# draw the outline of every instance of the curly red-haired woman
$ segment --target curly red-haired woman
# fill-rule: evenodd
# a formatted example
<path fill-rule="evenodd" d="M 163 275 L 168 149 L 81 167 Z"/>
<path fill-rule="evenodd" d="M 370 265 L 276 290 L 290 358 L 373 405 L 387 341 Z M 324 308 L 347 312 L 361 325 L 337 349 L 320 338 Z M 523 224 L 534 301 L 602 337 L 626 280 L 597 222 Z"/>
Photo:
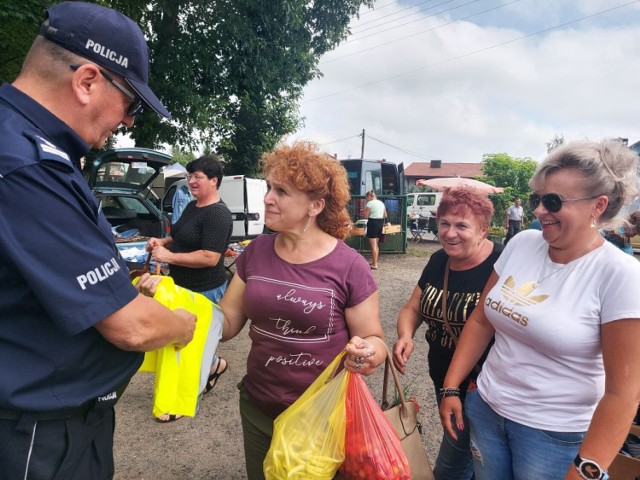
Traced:
<path fill-rule="evenodd" d="M 265 224 L 277 234 L 263 235 L 251 242 L 236 262 L 237 271 L 221 303 L 225 316 L 222 341 L 226 341 L 238 335 L 249 318 L 251 345 L 247 365 L 247 373 L 239 386 L 247 475 L 250 480 L 263 478 L 263 461 L 270 445 L 274 419 L 296 400 L 348 343 L 345 368 L 368 376 L 385 360 L 386 352 L 379 314 L 378 289 L 369 266 L 362 256 L 342 242 L 350 225 L 346 208 L 350 195 L 346 172 L 339 162 L 321 153 L 311 143 L 298 143 L 277 149 L 263 158 L 263 168 L 268 187 L 265 197 Z"/>

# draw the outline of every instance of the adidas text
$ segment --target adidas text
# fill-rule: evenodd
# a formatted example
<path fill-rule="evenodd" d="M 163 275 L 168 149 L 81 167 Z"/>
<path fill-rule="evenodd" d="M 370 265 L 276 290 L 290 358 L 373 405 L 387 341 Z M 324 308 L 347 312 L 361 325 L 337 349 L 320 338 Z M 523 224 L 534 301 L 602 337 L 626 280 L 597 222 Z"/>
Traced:
<path fill-rule="evenodd" d="M 506 306 L 502 301 L 495 301 L 488 297 L 487 297 L 485 301 L 485 305 L 498 313 L 503 315 L 517 323 L 522 326 L 528 326 L 528 317 L 522 315 L 515 311 L 511 308 Z"/>

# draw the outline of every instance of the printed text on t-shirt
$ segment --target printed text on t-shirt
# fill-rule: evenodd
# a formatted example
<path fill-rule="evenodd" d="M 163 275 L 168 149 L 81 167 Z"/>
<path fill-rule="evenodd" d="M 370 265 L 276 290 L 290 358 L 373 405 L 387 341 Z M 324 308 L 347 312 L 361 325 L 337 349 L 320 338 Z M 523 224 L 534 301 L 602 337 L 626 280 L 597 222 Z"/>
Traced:
<path fill-rule="evenodd" d="M 280 301 L 284 301 L 289 302 L 296 304 L 301 303 L 304 307 L 303 312 L 307 314 L 313 312 L 315 308 L 321 309 L 325 307 L 325 304 L 322 302 L 315 302 L 307 300 L 299 296 L 296 296 L 296 289 L 290 289 L 285 295 L 280 294 L 276 295 L 276 299 Z"/>
<path fill-rule="evenodd" d="M 316 326 L 311 326 L 305 330 L 297 329 L 290 327 L 291 323 L 291 320 L 287 320 L 280 318 L 275 319 L 271 318 L 271 320 L 275 321 L 275 328 L 282 331 L 285 336 L 291 333 L 296 334 L 309 334 L 316 330 Z"/>
<path fill-rule="evenodd" d="M 291 354 L 287 357 L 288 356 L 276 356 L 278 357 L 270 356 L 265 365 L 266 367 L 273 361 L 279 363 L 283 365 L 304 366 L 312 366 L 317 365 L 319 366 L 323 364 L 323 362 L 312 357 L 311 354 L 302 352 L 297 354 Z M 304 359 L 301 357 L 305 357 Z"/>

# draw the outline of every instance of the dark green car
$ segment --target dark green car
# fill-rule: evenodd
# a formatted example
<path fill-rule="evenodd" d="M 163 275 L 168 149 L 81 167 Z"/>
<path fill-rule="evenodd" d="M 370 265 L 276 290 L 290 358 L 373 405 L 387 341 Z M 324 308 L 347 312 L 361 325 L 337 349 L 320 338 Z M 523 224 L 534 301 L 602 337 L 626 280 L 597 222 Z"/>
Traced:
<path fill-rule="evenodd" d="M 161 152 L 140 148 L 120 148 L 107 151 L 97 157 L 89 168 L 85 169 L 88 184 L 101 204 L 103 213 L 112 226 L 116 243 L 123 243 L 144 241 L 149 237 L 165 237 L 169 232 L 170 224 L 162 209 L 162 201 L 152 188 L 155 180 L 161 175 L 162 169 L 171 163 L 171 157 Z"/>

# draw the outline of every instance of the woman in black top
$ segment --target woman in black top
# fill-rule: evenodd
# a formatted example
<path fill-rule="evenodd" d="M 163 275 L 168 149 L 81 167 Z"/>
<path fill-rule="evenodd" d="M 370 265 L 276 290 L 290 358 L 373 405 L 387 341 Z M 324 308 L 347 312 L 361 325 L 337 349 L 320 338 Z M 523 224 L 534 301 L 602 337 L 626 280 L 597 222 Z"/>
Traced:
<path fill-rule="evenodd" d="M 228 247 L 233 225 L 232 215 L 218 194 L 218 189 L 223 177 L 223 167 L 221 162 L 211 155 L 198 158 L 187 165 L 189 188 L 195 200 L 188 203 L 177 222 L 172 226 L 171 235 L 164 238 L 150 238 L 146 249 L 152 252 L 152 257 L 155 261 L 169 264 L 171 276 L 177 285 L 202 294 L 215 303 L 219 302 L 227 287 L 224 263 L 224 255 Z M 227 361 L 214 355 L 213 363 L 205 393 L 210 391 L 215 385 L 220 375 L 227 370 Z M 158 418 L 159 421 L 173 421 L 180 417 L 164 415 Z"/>
<path fill-rule="evenodd" d="M 412 294 L 400 312 L 397 321 L 398 338 L 393 349 L 393 359 L 398 370 L 404 373 L 414 347 L 413 336 L 423 322 L 427 323 L 428 329 L 425 336 L 429 347 L 428 357 L 429 373 L 438 394 L 443 386 L 443 382 L 454 352 L 457 340 L 466 321 L 475 307 L 503 247 L 488 240 L 486 234 L 494 211 L 491 201 L 471 188 L 461 187 L 446 189 L 437 210 L 438 235 L 442 248 L 431 256 Z M 436 480 L 473 478 L 473 461 L 470 448 L 468 427 L 466 421 L 464 429 L 457 432 L 458 440 L 444 433 L 434 470 Z M 444 318 L 442 299 L 446 267 L 449 269 L 447 287 L 447 323 Z M 478 372 L 473 372 L 463 385 L 472 385 Z M 459 393 L 464 399 L 465 390 Z M 481 361 L 487 356 L 488 348 Z"/>

